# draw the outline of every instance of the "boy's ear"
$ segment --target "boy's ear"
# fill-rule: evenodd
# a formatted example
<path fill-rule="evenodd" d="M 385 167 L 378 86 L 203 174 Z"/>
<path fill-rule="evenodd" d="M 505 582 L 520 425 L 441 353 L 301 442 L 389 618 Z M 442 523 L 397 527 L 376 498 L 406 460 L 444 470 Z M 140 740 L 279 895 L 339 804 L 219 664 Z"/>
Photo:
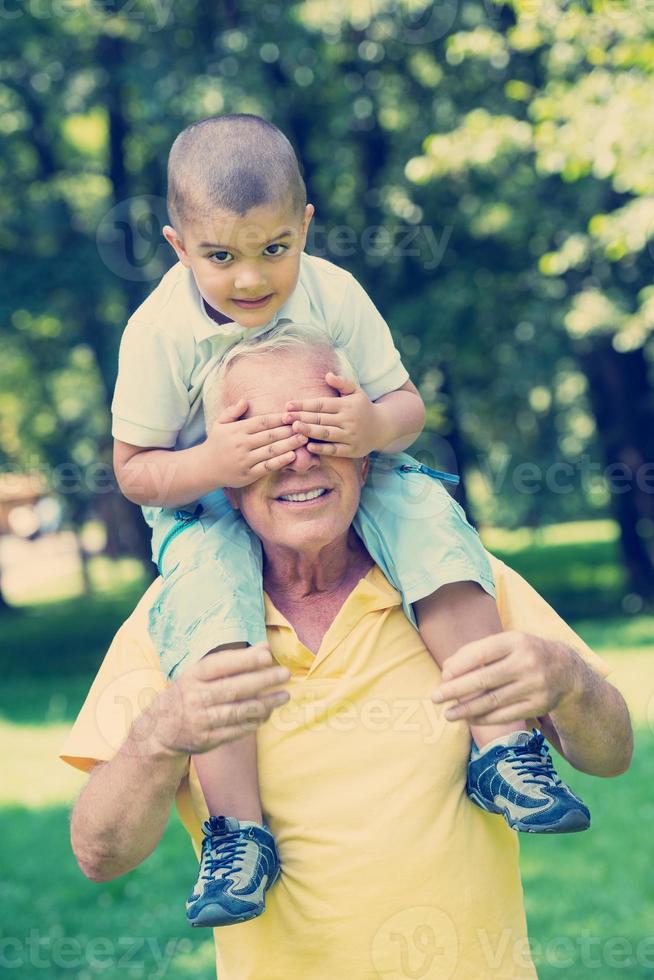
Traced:
<path fill-rule="evenodd" d="M 301 232 L 303 241 L 301 246 L 304 248 L 310 223 L 315 212 L 314 206 L 312 204 L 308 203 L 305 208 L 302 224 L 302 228 Z"/>
<path fill-rule="evenodd" d="M 162 229 L 163 236 L 175 251 L 180 262 L 189 269 L 191 263 L 183 242 L 181 238 L 172 226 L 166 224 Z"/>

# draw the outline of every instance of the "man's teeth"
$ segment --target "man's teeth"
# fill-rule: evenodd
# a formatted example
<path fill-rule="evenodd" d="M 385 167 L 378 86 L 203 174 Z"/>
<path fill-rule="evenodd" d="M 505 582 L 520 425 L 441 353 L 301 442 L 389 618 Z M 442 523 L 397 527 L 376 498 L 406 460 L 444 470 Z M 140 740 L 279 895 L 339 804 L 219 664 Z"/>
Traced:
<path fill-rule="evenodd" d="M 311 500 L 323 495 L 327 492 L 323 487 L 322 489 L 316 489 L 311 491 L 281 495 L 279 499 L 286 501 L 297 502 Z"/>

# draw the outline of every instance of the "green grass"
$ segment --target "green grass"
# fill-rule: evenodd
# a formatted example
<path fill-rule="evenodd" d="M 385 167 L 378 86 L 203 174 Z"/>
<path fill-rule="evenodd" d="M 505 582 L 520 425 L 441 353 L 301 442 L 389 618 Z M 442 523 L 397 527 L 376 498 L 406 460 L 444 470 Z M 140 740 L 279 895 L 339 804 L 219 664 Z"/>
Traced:
<path fill-rule="evenodd" d="M 622 603 L 627 587 L 614 525 L 610 522 L 587 522 L 583 524 L 559 525 L 534 532 L 525 529 L 516 532 L 488 531 L 482 535 L 487 548 L 526 578 L 554 607 L 565 618 L 571 620 L 623 615 Z"/>
<path fill-rule="evenodd" d="M 654 944 L 651 863 L 646 857 L 650 847 L 650 820 L 654 821 L 654 801 L 650 789 L 654 772 L 654 735 L 647 729 L 638 730 L 634 760 L 631 771 L 615 780 L 600 780 L 578 773 L 557 759 L 558 772 L 581 795 L 591 808 L 593 827 L 586 834 L 547 838 L 521 837 L 521 860 L 530 934 L 540 979 L 593 977 L 602 980 L 619 974 L 634 979 L 654 976 Z"/>
<path fill-rule="evenodd" d="M 83 880 L 69 851 L 66 806 L 32 809 L 11 805 L 0 809 L 0 836 L 4 866 L 9 869 L 0 886 L 0 904 L 3 909 L 1 936 L 17 940 L 10 946 L 0 946 L 10 962 L 21 955 L 27 960 L 23 969 L 7 971 L 8 975 L 32 980 L 33 976 L 62 977 L 101 975 L 108 978 L 168 976 L 180 980 L 212 976 L 213 955 L 210 935 L 187 931 L 182 903 L 194 870 L 194 860 L 186 835 L 176 820 L 172 820 L 157 851 L 137 871 L 101 887 Z M 591 977 L 601 980 L 619 975 L 642 979 L 653 976 L 654 948 L 643 943 L 652 934 L 651 867 L 649 855 L 649 819 L 654 819 L 654 804 L 650 793 L 654 736 L 641 732 L 632 772 L 614 781 L 600 781 L 575 773 L 568 778 L 591 806 L 594 828 L 584 835 L 554 838 L 522 838 L 522 865 L 530 932 L 541 980 Z M 630 949 L 633 964 L 616 968 L 619 955 L 611 940 L 621 939 L 620 950 Z M 48 963 L 47 971 L 33 969 L 37 938 L 39 955 Z M 127 953 L 133 953 L 132 969 L 127 970 Z"/>
<path fill-rule="evenodd" d="M 172 818 L 160 847 L 142 867 L 118 881 L 97 887 L 83 879 L 70 853 L 67 814 L 84 778 L 55 759 L 66 729 L 76 715 L 113 633 L 143 591 L 144 580 L 122 566 L 114 575 L 105 562 L 93 596 L 25 605 L 1 619 L 0 667 L 4 682 L 0 689 L 0 732 L 5 760 L 0 795 L 0 903 L 0 970 L 13 977 L 94 978 L 212 978 L 214 945 L 208 934 L 187 930 L 182 906 L 196 867 L 190 843 L 176 818 Z M 522 865 L 531 938 L 541 980 L 654 976 L 653 918 L 649 826 L 654 817 L 654 616 L 620 616 L 622 580 L 610 528 L 575 526 L 527 536 L 497 536 L 488 546 L 524 574 L 616 668 L 612 678 L 627 696 L 639 726 L 633 768 L 618 780 L 594 780 L 560 765 L 561 773 L 592 807 L 593 827 L 588 834 L 554 838 L 522 838 Z"/>
<path fill-rule="evenodd" d="M 16 806 L 0 808 L 0 835 L 4 872 L 0 886 L 0 902 L 3 912 L 0 934 L 0 962 L 3 973 L 16 978 L 87 978 L 97 976 L 114 979 L 172 977 L 182 980 L 213 976 L 214 955 L 211 934 L 192 932 L 186 925 L 183 900 L 192 882 L 195 860 L 183 828 L 173 819 L 158 849 L 139 869 L 124 877 L 100 886 L 84 880 L 69 850 L 67 806 L 32 809 Z"/>

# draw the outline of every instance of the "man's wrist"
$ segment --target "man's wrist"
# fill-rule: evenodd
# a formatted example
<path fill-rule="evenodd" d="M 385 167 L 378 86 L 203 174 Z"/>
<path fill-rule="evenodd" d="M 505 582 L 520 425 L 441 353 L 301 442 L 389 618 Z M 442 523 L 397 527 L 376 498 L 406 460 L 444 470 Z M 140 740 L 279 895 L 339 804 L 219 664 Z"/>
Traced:
<path fill-rule="evenodd" d="M 186 766 L 188 758 L 188 752 L 171 748 L 161 737 L 161 725 L 170 725 L 170 718 L 163 718 L 164 710 L 158 710 L 156 701 L 133 722 L 129 736 L 124 746 L 126 750 L 130 755 L 145 759 L 153 763 L 166 763 L 179 768 L 182 773 Z"/>
<path fill-rule="evenodd" d="M 575 723 L 584 708 L 587 697 L 587 669 L 582 659 L 574 649 L 558 641 L 555 645 L 555 656 L 558 662 L 560 696 L 555 706 L 548 712 L 558 731 L 567 728 L 566 722 L 571 719 Z"/>

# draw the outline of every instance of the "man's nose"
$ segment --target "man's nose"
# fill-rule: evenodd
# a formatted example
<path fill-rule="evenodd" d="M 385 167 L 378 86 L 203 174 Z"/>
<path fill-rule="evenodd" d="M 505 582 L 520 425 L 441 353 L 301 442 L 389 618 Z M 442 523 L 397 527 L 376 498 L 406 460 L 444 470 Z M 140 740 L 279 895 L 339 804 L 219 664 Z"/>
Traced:
<path fill-rule="evenodd" d="M 298 473 L 306 472 L 321 465 L 321 459 L 319 455 L 309 452 L 304 445 L 295 450 L 295 460 L 288 464 L 286 468 Z"/>

